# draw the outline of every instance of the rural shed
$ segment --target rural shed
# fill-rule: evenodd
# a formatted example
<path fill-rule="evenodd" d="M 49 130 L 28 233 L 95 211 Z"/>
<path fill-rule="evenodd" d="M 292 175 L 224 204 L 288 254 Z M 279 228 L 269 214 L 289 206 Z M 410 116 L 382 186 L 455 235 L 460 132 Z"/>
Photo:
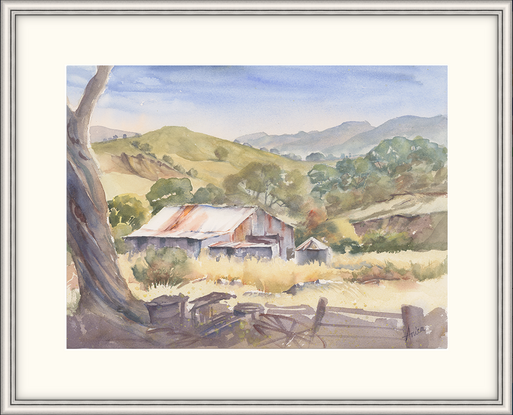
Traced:
<path fill-rule="evenodd" d="M 330 265 L 332 257 L 332 251 L 330 247 L 322 243 L 316 239 L 311 237 L 296 248 L 295 258 L 297 265 L 303 265 L 316 262 L 323 263 Z"/>
<path fill-rule="evenodd" d="M 132 252 L 138 252 L 144 250 L 151 245 L 158 249 L 164 247 L 178 247 L 187 251 L 188 255 L 197 257 L 203 248 L 214 246 L 212 254 L 228 252 L 234 246 L 223 246 L 222 243 L 242 243 L 248 246 L 239 246 L 239 254 L 241 248 L 258 256 L 268 257 L 270 251 L 272 257 L 279 257 L 285 260 L 290 256 L 294 249 L 294 232 L 293 227 L 270 215 L 262 209 L 255 207 L 242 207 L 230 206 L 216 207 L 208 205 L 186 205 L 182 206 L 169 206 L 164 208 L 153 217 L 148 223 L 125 238 L 126 242 Z"/>

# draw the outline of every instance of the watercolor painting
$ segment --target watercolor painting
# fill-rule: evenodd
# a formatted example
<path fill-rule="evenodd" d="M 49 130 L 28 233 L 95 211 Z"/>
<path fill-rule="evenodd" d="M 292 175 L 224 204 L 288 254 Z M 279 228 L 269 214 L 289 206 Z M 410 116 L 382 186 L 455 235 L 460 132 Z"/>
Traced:
<path fill-rule="evenodd" d="M 448 260 L 447 241 L 448 131 L 447 66 L 71 66 L 67 67 L 67 348 L 73 348 L 350 349 L 448 348 L 447 288 Z"/>

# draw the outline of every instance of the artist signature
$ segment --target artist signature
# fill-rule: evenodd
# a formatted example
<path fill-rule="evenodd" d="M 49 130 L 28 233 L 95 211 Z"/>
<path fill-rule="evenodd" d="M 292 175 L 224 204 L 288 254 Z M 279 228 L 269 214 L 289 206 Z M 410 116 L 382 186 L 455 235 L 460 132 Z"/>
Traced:
<path fill-rule="evenodd" d="M 416 327 L 412 330 L 411 331 L 410 326 L 408 326 L 405 336 L 402 337 L 407 341 L 419 335 L 423 332 L 426 332 L 426 328 L 424 327 Z"/>

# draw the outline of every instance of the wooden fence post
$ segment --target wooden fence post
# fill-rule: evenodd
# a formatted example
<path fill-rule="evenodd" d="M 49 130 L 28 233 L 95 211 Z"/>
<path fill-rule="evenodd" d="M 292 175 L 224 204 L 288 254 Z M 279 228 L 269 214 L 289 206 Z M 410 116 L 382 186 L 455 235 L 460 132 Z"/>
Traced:
<path fill-rule="evenodd" d="M 312 332 L 312 337 L 317 333 L 321 325 L 323 317 L 324 317 L 326 310 L 326 306 L 328 302 L 326 298 L 322 297 L 320 297 L 318 303 L 315 316 L 314 317 L 313 327 Z"/>
<path fill-rule="evenodd" d="M 429 348 L 429 340 L 426 331 L 426 327 L 424 317 L 424 313 L 422 308 L 409 305 L 403 305 L 401 309 L 404 328 L 404 334 L 403 339 L 405 340 L 407 348 Z"/>

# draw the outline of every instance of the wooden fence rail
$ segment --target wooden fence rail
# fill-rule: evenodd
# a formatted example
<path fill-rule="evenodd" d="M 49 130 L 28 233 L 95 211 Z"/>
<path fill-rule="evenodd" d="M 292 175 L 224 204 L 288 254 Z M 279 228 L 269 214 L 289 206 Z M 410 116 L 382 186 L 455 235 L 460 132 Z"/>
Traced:
<path fill-rule="evenodd" d="M 320 298 L 316 309 L 306 305 L 294 306 L 281 306 L 270 304 L 238 303 L 234 310 L 230 310 L 221 301 L 227 298 L 225 293 L 212 293 L 207 296 L 194 300 L 191 312 L 187 312 L 185 307 L 180 307 L 181 314 L 167 324 L 174 335 L 179 332 L 190 338 L 197 339 L 197 346 L 276 348 L 396 349 L 415 348 L 447 348 L 447 316 L 444 309 L 437 308 L 426 316 L 421 308 L 405 304 L 399 313 L 381 312 L 345 307 L 328 306 L 325 298 Z M 169 312 L 163 307 L 152 309 L 152 318 L 156 328 L 164 326 L 163 319 L 159 317 L 159 312 L 164 315 Z M 152 304 L 174 304 L 167 298 L 159 297 Z M 197 313 L 204 305 L 208 306 L 208 313 L 202 314 L 202 318 L 198 320 Z"/>

